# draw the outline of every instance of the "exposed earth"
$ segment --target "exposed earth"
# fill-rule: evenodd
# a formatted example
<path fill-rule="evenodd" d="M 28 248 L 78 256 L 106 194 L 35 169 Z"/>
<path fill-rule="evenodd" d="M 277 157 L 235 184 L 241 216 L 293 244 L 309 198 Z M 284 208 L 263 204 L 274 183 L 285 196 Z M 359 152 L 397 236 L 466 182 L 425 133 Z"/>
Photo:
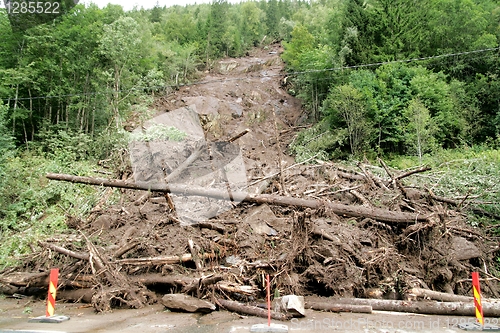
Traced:
<path fill-rule="evenodd" d="M 249 325 L 263 322 L 258 318 L 244 318 L 228 312 L 217 311 L 207 315 L 166 313 L 160 301 L 163 294 L 181 292 L 206 300 L 227 299 L 259 306 L 264 296 L 264 275 L 270 274 L 273 297 L 286 294 L 397 299 L 405 299 L 409 289 L 416 287 L 461 295 L 470 295 L 470 271 L 478 270 L 489 276 L 498 247 L 496 241 L 466 223 L 466 216 L 454 205 L 418 187 L 418 176 L 426 170 L 392 170 L 364 162 L 347 169 L 330 161 L 309 160 L 313 164 L 297 163 L 288 153 L 288 146 L 307 120 L 299 100 L 289 94 L 283 84 L 283 64 L 279 57 L 282 48 L 278 44 L 255 50 L 247 57 L 222 60 L 195 85 L 184 86 L 155 102 L 155 115 L 150 120 L 131 119 L 127 126 L 143 136 L 157 124 L 175 127 L 188 135 L 178 141 L 152 140 L 137 141 L 121 154 L 121 163 L 112 171 L 114 178 L 148 185 L 154 183 L 179 184 L 234 193 L 241 191 L 254 195 L 267 194 L 269 198 L 307 199 L 310 205 L 245 202 L 243 197 L 227 201 L 196 196 L 132 190 L 102 189 L 100 201 L 86 221 L 68 217 L 69 232 L 33 246 L 33 255 L 20 259 L 19 267 L 1 272 L 0 287 L 5 294 L 24 294 L 45 298 L 48 272 L 51 267 L 60 267 L 60 303 L 64 300 L 79 303 L 60 305 L 60 312 L 72 317 L 71 321 L 49 329 L 76 332 L 104 331 L 185 332 L 246 331 Z M 0 329 L 35 329 L 24 322 L 30 316 L 44 313 L 42 301 L 1 301 Z M 308 310 L 308 315 L 299 322 L 288 322 L 289 327 L 314 332 L 306 322 L 316 317 L 319 321 L 343 318 L 389 318 L 397 322 L 401 316 L 385 315 L 326 314 Z M 444 325 L 444 317 L 405 315 L 405 319 L 422 318 L 430 322 L 439 318 L 438 328 L 429 326 L 429 330 L 441 331 L 454 325 Z M 498 297 L 497 279 L 485 279 L 484 296 Z M 164 180 L 180 168 L 184 170 L 174 180 Z M 231 139 L 247 129 L 251 131 L 236 139 Z M 183 160 L 194 159 L 183 168 Z M 103 161 L 102 172 L 110 172 Z M 341 204 L 350 211 L 338 210 Z M 359 326 L 360 332 L 371 327 Z"/>

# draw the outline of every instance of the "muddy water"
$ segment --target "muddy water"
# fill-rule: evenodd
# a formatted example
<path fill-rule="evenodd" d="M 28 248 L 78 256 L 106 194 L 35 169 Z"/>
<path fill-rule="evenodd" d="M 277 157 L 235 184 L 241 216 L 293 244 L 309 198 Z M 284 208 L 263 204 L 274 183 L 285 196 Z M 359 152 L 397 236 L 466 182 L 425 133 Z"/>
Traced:
<path fill-rule="evenodd" d="M 172 333 L 217 333 L 226 332 L 237 333 L 250 332 L 251 325 L 268 323 L 264 318 L 246 317 L 224 311 L 216 312 L 207 315 L 167 312 L 162 305 L 156 305 L 137 310 L 115 310 L 111 313 L 101 314 L 96 314 L 93 309 L 79 304 L 57 304 L 56 314 L 70 317 L 69 321 L 58 323 L 29 323 L 30 318 L 45 315 L 45 304 L 41 301 L 28 299 L 16 300 L 1 298 L 0 303 L 0 332 L 22 331 L 27 332 L 41 331 L 62 332 L 128 332 L 151 333 L 167 332 Z M 457 327 L 458 323 L 474 322 L 474 318 L 462 317 L 428 316 L 396 313 L 352 314 L 339 314 L 308 311 L 306 317 L 299 320 L 295 319 L 286 323 L 289 328 L 289 332 L 312 333 L 335 331 L 336 332 L 358 332 L 363 333 L 374 332 L 381 333 L 398 332 L 402 333 L 411 332 L 462 332 Z"/>

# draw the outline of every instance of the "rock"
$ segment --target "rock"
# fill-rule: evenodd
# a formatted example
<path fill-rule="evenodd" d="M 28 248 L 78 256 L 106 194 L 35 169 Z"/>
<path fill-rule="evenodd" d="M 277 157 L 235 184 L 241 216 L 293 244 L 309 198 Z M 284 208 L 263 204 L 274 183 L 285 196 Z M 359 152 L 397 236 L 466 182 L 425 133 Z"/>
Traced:
<path fill-rule="evenodd" d="M 242 116 L 243 112 L 243 108 L 239 105 L 234 103 L 229 103 L 229 107 L 232 113 L 233 118 L 237 118 Z"/>
<path fill-rule="evenodd" d="M 474 258 L 481 257 L 481 251 L 471 242 L 462 237 L 454 237 L 451 241 L 451 256 L 458 260 L 468 260 Z"/>
<path fill-rule="evenodd" d="M 197 96 L 195 97 L 185 97 L 181 100 L 188 106 L 197 113 L 203 115 L 217 115 L 218 113 L 221 101 L 215 97 L 207 96 L 209 97 L 201 96 Z"/>
<path fill-rule="evenodd" d="M 96 220 L 92 222 L 92 226 L 96 229 L 101 229 L 108 230 L 115 226 L 117 220 L 116 216 L 106 214 L 102 214 L 104 215 L 99 216 Z"/>
<path fill-rule="evenodd" d="M 231 61 L 219 61 L 217 68 L 219 73 L 222 74 L 227 74 L 232 71 L 239 66 L 238 62 L 234 60 L 229 60 Z"/>
<path fill-rule="evenodd" d="M 165 294 L 161 300 L 161 302 L 166 308 L 176 310 L 181 310 L 187 312 L 198 312 L 207 313 L 215 310 L 216 309 L 215 305 L 207 301 L 203 300 L 190 296 L 182 294 Z"/>
<path fill-rule="evenodd" d="M 287 295 L 282 297 L 274 299 L 273 303 L 274 307 L 274 311 L 286 313 L 291 315 L 294 317 L 301 317 L 305 316 L 305 304 L 304 297 L 302 296 L 291 295 Z"/>
<path fill-rule="evenodd" d="M 379 288 L 369 288 L 365 290 L 365 297 L 369 299 L 383 299 L 383 295 L 384 295 L 383 291 Z"/>
<path fill-rule="evenodd" d="M 276 236 L 278 232 L 269 225 L 276 221 L 278 219 L 271 210 L 268 205 L 264 204 L 250 209 L 248 214 L 243 221 L 249 224 L 252 228 L 255 233 L 262 235 Z"/>

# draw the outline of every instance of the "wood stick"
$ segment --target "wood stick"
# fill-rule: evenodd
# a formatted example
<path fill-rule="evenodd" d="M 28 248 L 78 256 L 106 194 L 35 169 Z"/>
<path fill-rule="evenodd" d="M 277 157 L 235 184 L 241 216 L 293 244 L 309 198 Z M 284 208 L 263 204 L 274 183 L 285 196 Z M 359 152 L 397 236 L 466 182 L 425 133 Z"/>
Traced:
<path fill-rule="evenodd" d="M 197 270 L 202 270 L 203 268 L 202 262 L 201 262 L 199 258 L 198 253 L 195 248 L 194 243 L 192 239 L 188 239 L 188 244 L 193 260 L 195 263 Z"/>
<path fill-rule="evenodd" d="M 221 299 L 216 299 L 216 302 L 222 307 L 230 311 L 236 312 L 242 314 L 255 316 L 263 318 L 267 318 L 269 313 L 265 310 L 258 307 L 246 305 L 238 302 Z M 272 311 L 271 314 L 271 318 L 282 321 L 288 320 L 289 318 L 286 314 L 279 313 Z"/>
<path fill-rule="evenodd" d="M 341 304 L 322 302 L 307 302 L 305 306 L 307 309 L 311 309 L 320 311 L 341 312 L 364 313 L 372 313 L 372 307 L 369 305 L 359 305 L 345 304 Z"/>
<path fill-rule="evenodd" d="M 114 258 L 118 258 L 133 249 L 140 244 L 138 241 L 133 241 L 133 242 L 126 244 L 121 247 L 117 250 L 113 256 Z"/>
<path fill-rule="evenodd" d="M 233 196 L 247 202 L 284 206 L 292 206 L 305 207 L 316 209 L 323 207 L 329 209 L 337 215 L 343 215 L 355 217 L 366 217 L 385 222 L 406 223 L 425 222 L 429 220 L 430 215 L 416 213 L 396 212 L 374 207 L 368 207 L 347 205 L 316 200 L 262 194 L 256 195 L 240 192 L 233 192 Z M 100 178 L 85 177 L 62 174 L 56 174 L 50 173 L 45 176 L 49 179 L 94 185 L 112 187 L 125 188 L 139 190 L 150 190 L 169 193 L 181 193 L 185 195 L 202 196 L 225 200 L 229 200 L 228 194 L 216 189 L 208 189 L 201 187 L 172 184 L 168 185 L 156 183 L 152 184 L 142 183 L 135 183 L 118 180 L 111 180 Z"/>
<path fill-rule="evenodd" d="M 276 176 L 280 174 L 280 171 L 272 173 L 271 174 L 255 181 L 247 185 L 246 188 L 247 188 L 265 180 L 267 180 Z M 306 160 L 298 163 L 296 163 L 284 169 L 283 171 L 286 171 L 293 168 L 306 163 L 312 160 L 317 156 L 315 155 Z M 259 192 L 259 193 L 263 192 L 263 190 Z"/>
<path fill-rule="evenodd" d="M 71 257 L 83 260 L 89 260 L 90 256 L 88 253 L 75 252 L 59 246 L 52 244 L 40 241 L 39 244 L 44 247 L 48 248 L 62 254 L 67 255 Z"/>
<path fill-rule="evenodd" d="M 407 177 L 414 174 L 419 173 L 420 173 L 431 170 L 432 168 L 428 166 L 424 166 L 417 169 L 409 171 L 394 177 L 395 180 L 399 180 Z"/>
<path fill-rule="evenodd" d="M 440 196 L 438 196 L 429 191 L 429 194 L 431 198 L 437 201 L 438 201 L 450 204 L 457 207 L 460 205 L 461 201 L 459 201 L 447 198 Z M 469 207 L 468 209 L 472 210 L 475 213 L 490 217 L 495 219 L 500 220 L 500 216 L 496 214 L 487 211 L 481 208 L 477 207 Z"/>
<path fill-rule="evenodd" d="M 377 186 L 375 183 L 374 178 L 373 180 L 373 175 L 366 170 L 364 166 L 360 161 L 357 165 L 361 170 L 365 176 L 365 178 L 372 187 L 373 188 L 377 188 Z"/>
<path fill-rule="evenodd" d="M 397 185 L 396 184 L 396 180 L 393 175 L 386 163 L 381 159 L 380 158 L 378 159 L 381 164 L 388 175 L 391 179 L 392 184 L 394 189 L 396 189 Z"/>
<path fill-rule="evenodd" d="M 179 256 L 165 256 L 157 257 L 135 258 L 131 258 L 116 260 L 117 263 L 133 265 L 153 265 L 170 264 L 174 264 L 179 263 L 188 262 L 193 260 L 193 256 L 190 254 L 186 254 Z M 201 257 L 203 259 L 214 258 L 214 255 L 210 253 L 204 253 Z"/>
<path fill-rule="evenodd" d="M 233 142 L 240 138 L 251 131 L 248 128 L 246 129 L 240 133 L 229 139 L 228 142 L 232 143 Z"/>

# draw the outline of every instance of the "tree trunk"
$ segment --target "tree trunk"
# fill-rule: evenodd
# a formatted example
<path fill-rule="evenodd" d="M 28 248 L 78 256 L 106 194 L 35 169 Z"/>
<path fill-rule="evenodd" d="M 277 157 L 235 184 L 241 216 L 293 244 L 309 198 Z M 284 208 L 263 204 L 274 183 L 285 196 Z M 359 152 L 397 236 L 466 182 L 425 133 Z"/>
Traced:
<path fill-rule="evenodd" d="M 439 315 L 470 316 L 475 316 L 475 307 L 473 302 L 446 302 L 424 301 L 412 301 L 390 300 L 347 298 L 341 299 L 333 299 L 329 301 L 333 304 L 369 305 L 375 310 L 384 311 L 390 311 L 425 314 Z M 500 317 L 500 301 L 494 302 L 482 302 L 484 316 L 495 317 Z"/>
<path fill-rule="evenodd" d="M 233 192 L 231 197 L 247 202 L 285 206 L 291 206 L 306 207 L 314 209 L 325 208 L 329 209 L 338 215 L 369 218 L 385 222 L 404 223 L 427 222 L 430 216 L 425 214 L 398 212 L 391 211 L 374 207 L 369 207 L 346 205 L 337 203 L 325 202 L 319 200 L 296 198 L 263 194 L 257 195 L 241 192 Z M 49 179 L 102 186 L 162 192 L 167 193 L 177 193 L 190 196 L 201 196 L 224 200 L 230 200 L 228 193 L 215 189 L 208 189 L 201 187 L 172 184 L 168 185 L 159 183 L 152 184 L 142 183 L 134 183 L 118 180 L 112 180 L 100 178 L 85 177 L 62 174 L 56 174 L 50 173 L 45 176 Z"/>
<path fill-rule="evenodd" d="M 269 316 L 267 310 L 258 307 L 246 305 L 238 302 L 225 300 L 221 299 L 217 299 L 216 302 L 217 303 L 224 308 L 230 311 L 236 312 L 241 314 L 257 316 L 257 317 L 266 318 Z M 284 321 L 289 319 L 285 314 L 279 313 L 272 311 L 270 317 L 276 320 Z"/>
<path fill-rule="evenodd" d="M 341 312 L 365 313 L 372 313 L 372 307 L 369 305 L 359 305 L 345 304 L 341 304 L 322 302 L 307 302 L 305 306 L 307 309 L 311 309 L 320 311 Z"/>

